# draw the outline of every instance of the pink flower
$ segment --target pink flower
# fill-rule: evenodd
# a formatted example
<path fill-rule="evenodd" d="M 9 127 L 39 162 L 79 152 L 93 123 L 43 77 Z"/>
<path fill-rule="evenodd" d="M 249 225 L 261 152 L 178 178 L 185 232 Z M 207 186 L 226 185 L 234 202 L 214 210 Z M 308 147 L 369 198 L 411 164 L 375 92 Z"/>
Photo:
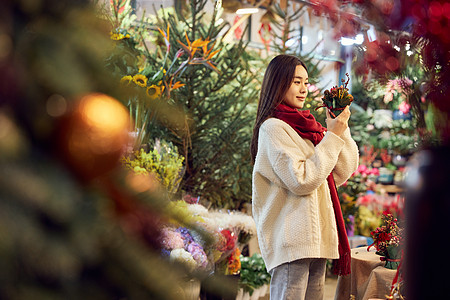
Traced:
<path fill-rule="evenodd" d="M 357 175 L 358 173 L 361 174 L 365 174 L 367 171 L 367 166 L 365 165 L 359 165 L 356 171 Z"/>
<path fill-rule="evenodd" d="M 378 168 L 373 168 L 371 169 L 369 174 L 372 175 L 380 176 L 378 175 L 380 175 L 379 170 Z"/>
<path fill-rule="evenodd" d="M 404 84 L 405 82 L 407 86 L 411 86 L 413 83 L 413 81 L 408 78 L 406 78 L 402 81 L 404 81 Z"/>
<path fill-rule="evenodd" d="M 161 232 L 161 245 L 163 249 L 171 250 L 175 249 L 184 248 L 184 242 L 181 233 L 175 231 L 175 229 L 168 227 L 164 227 Z"/>
<path fill-rule="evenodd" d="M 368 194 L 358 198 L 357 200 L 358 204 L 362 205 L 367 206 L 372 203 L 373 198 L 372 195 Z"/>
<path fill-rule="evenodd" d="M 407 101 L 404 101 L 400 103 L 398 108 L 399 108 L 400 111 L 404 114 L 408 114 L 410 110 L 411 106 L 407 103 L 405 102 Z"/>

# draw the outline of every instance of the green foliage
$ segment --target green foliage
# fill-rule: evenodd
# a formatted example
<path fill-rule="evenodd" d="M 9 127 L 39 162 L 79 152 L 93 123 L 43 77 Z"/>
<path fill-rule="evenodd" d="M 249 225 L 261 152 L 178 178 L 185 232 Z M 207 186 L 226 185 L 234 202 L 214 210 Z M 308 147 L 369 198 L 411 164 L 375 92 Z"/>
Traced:
<path fill-rule="evenodd" d="M 406 154 L 410 154 L 416 150 L 418 142 L 418 139 L 417 135 L 408 135 L 400 133 L 394 133 L 387 138 L 383 138 L 379 139 L 377 146 L 378 149 L 388 149 L 392 150 L 396 153 L 405 155 Z"/>
<path fill-rule="evenodd" d="M 186 172 L 180 188 L 192 195 L 201 196 L 201 200 L 207 206 L 231 208 L 239 208 L 243 203 L 251 201 L 251 167 L 249 147 L 256 108 L 257 93 L 255 77 L 247 60 L 246 45 L 241 41 L 235 44 L 229 44 L 222 40 L 223 34 L 218 35 L 229 24 L 217 22 L 222 9 L 216 5 L 209 17 L 204 9 L 207 0 L 191 0 L 188 12 L 178 12 L 174 15 L 168 15 L 158 19 L 158 26 L 162 28 L 170 27 L 170 44 L 182 43 L 188 45 L 197 40 L 210 41 L 211 52 L 218 50 L 213 63 L 217 71 L 202 64 L 194 65 L 180 74 L 178 79 L 186 85 L 172 92 L 169 103 L 172 107 L 180 108 L 185 113 L 185 117 L 179 119 L 175 125 L 171 126 L 164 123 L 151 124 L 151 135 L 162 137 L 170 141 L 180 149 L 180 153 L 186 158 Z M 176 50 L 171 47 L 168 55 L 173 55 Z"/>
<path fill-rule="evenodd" d="M 352 109 L 352 113 L 351 117 L 349 121 L 349 126 L 351 129 L 352 137 L 359 146 L 363 146 L 367 144 L 370 138 L 370 134 L 368 129 L 369 125 L 372 126 L 370 116 L 363 110 L 353 110 L 358 104 L 353 103 L 351 107 Z"/>
<path fill-rule="evenodd" d="M 347 180 L 346 184 L 338 187 L 339 198 L 345 224 L 348 230 L 355 223 L 353 222 L 358 216 L 359 210 L 357 204 L 357 199 L 363 194 L 367 191 L 366 179 L 361 176 L 363 175 L 359 174 L 355 174 Z"/>
<path fill-rule="evenodd" d="M 352 79 L 352 85 L 351 94 L 353 95 L 354 99 L 352 106 L 356 104 L 360 107 L 366 111 L 369 106 L 371 97 L 370 96 L 368 91 L 365 86 L 362 82 L 362 77 L 352 73 L 351 77 Z"/>
<path fill-rule="evenodd" d="M 136 151 L 132 157 L 123 157 L 123 163 L 128 169 L 132 170 L 138 174 L 146 174 L 150 173 L 156 176 L 159 182 L 166 188 L 169 193 L 176 193 L 183 175 L 184 167 L 183 165 L 184 157 L 179 155 L 176 148 L 163 140 L 157 140 L 153 149 L 147 152 L 143 149 Z"/>
<path fill-rule="evenodd" d="M 375 150 L 379 150 L 384 149 L 392 151 L 399 154 L 410 154 L 420 147 L 419 135 L 416 129 L 417 119 L 408 120 L 401 119 L 397 120 L 393 120 L 388 123 L 384 122 L 375 116 L 370 108 L 368 111 L 358 110 L 352 113 L 352 116 L 349 122 L 349 125 L 352 131 L 352 136 L 355 141 L 360 147 L 366 146 L 374 146 Z"/>
<path fill-rule="evenodd" d="M 241 266 L 239 285 L 252 296 L 254 290 L 266 284 L 270 284 L 270 280 L 271 276 L 267 271 L 264 261 L 261 255 L 256 253 L 250 257 L 240 256 Z"/>

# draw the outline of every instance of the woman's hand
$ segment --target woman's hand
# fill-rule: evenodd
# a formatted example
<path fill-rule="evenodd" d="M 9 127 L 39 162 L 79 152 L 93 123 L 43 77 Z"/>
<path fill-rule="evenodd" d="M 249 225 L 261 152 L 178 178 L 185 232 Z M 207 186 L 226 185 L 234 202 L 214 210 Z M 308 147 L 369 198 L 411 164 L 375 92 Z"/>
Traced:
<path fill-rule="evenodd" d="M 328 109 L 326 111 L 326 117 L 327 130 L 330 131 L 339 136 L 341 136 L 348 126 L 348 121 L 350 117 L 351 113 L 350 112 L 349 106 L 346 106 L 346 107 L 342 112 L 340 115 L 333 119 L 330 115 L 330 113 Z"/>

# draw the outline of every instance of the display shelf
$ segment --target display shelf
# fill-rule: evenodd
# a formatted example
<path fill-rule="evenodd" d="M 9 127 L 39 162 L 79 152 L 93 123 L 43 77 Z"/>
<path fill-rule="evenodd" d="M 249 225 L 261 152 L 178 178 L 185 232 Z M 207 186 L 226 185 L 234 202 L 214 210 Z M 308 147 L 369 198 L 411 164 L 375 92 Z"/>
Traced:
<path fill-rule="evenodd" d="M 377 184 L 376 186 L 376 190 L 378 191 L 382 194 L 394 194 L 401 193 L 403 192 L 403 188 L 400 186 L 392 184 L 388 185 L 382 184 Z"/>

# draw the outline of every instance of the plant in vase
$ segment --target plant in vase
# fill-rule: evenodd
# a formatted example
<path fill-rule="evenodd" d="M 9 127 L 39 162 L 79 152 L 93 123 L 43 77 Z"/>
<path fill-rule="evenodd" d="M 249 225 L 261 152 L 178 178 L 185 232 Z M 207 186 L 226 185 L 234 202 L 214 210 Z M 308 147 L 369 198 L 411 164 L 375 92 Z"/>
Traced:
<path fill-rule="evenodd" d="M 372 246 L 375 247 L 377 254 L 382 256 L 381 260 L 386 262 L 384 267 L 391 269 L 397 269 L 399 265 L 401 259 L 402 253 L 401 249 L 402 239 L 402 229 L 398 225 L 398 220 L 391 214 L 383 211 L 382 220 L 382 226 L 371 232 L 371 235 L 374 241 L 368 248 L 368 252 Z"/>

